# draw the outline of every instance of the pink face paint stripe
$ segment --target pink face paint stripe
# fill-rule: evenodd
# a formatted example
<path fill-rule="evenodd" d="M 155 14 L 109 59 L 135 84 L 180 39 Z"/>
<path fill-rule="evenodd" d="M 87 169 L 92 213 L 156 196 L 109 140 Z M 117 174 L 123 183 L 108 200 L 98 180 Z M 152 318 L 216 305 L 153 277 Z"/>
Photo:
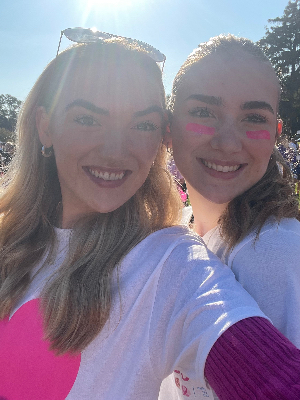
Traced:
<path fill-rule="evenodd" d="M 270 132 L 266 130 L 261 130 L 257 131 L 248 131 L 246 132 L 246 136 L 251 139 L 265 139 L 269 140 L 270 138 Z"/>
<path fill-rule="evenodd" d="M 215 131 L 215 128 L 195 123 L 188 123 L 186 126 L 186 130 L 189 131 L 196 132 L 194 133 L 209 135 L 214 135 Z"/>

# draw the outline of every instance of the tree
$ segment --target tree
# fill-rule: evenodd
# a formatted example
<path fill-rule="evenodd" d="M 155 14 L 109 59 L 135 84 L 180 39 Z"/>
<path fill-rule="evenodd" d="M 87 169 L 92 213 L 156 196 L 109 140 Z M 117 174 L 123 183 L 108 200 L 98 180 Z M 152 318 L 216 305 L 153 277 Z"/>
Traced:
<path fill-rule="evenodd" d="M 15 133 L 4 128 L 0 128 L 0 142 L 5 142 L 3 143 L 10 142 L 15 142 Z"/>
<path fill-rule="evenodd" d="M 13 132 L 14 132 L 16 125 L 17 121 L 17 117 L 21 106 L 21 101 L 14 97 L 8 94 L 4 95 L 3 93 L 1 96 L 0 94 L 0 128 L 2 128 L 8 131 Z"/>
<path fill-rule="evenodd" d="M 289 137 L 293 137 L 300 128 L 300 0 L 289 1 L 284 11 L 284 16 L 273 19 L 269 19 L 268 22 L 271 26 L 266 28 L 266 34 L 258 43 L 263 49 L 273 65 L 280 80 L 282 87 L 282 95 L 279 108 L 280 115 L 283 119 L 285 124 L 285 132 Z"/>

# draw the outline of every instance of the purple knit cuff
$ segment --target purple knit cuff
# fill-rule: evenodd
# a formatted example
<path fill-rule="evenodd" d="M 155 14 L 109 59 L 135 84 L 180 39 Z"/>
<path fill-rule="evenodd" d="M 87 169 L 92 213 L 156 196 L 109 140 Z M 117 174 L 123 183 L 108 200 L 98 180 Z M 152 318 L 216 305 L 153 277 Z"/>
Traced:
<path fill-rule="evenodd" d="M 300 400 L 300 351 L 267 320 L 259 317 L 254 317 L 239 321 L 223 333 L 213 346 L 207 358 L 205 369 L 205 376 L 210 385 L 214 389 L 220 400 L 246 400 L 259 399 Z"/>

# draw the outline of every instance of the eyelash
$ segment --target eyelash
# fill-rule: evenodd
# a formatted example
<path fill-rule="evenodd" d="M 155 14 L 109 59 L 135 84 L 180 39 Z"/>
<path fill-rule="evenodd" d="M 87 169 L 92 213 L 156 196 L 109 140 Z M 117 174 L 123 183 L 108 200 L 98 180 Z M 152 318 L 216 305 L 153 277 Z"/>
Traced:
<path fill-rule="evenodd" d="M 203 118 L 214 117 L 214 115 L 209 111 L 207 107 L 197 107 L 195 108 L 188 111 L 188 112 L 191 116 Z M 203 115 L 204 114 L 206 115 Z"/>
<path fill-rule="evenodd" d="M 97 126 L 95 125 L 101 126 L 101 124 L 96 121 L 93 116 L 89 115 L 83 115 L 76 118 L 75 117 L 75 122 L 79 123 L 80 125 L 87 126 Z"/>
<path fill-rule="evenodd" d="M 265 123 L 267 122 L 267 118 L 264 116 L 263 115 L 254 113 L 255 114 L 248 115 L 245 119 L 244 117 L 243 121 L 254 123 Z"/>
<path fill-rule="evenodd" d="M 154 123 L 149 121 L 144 121 L 146 122 L 142 122 L 138 123 L 135 127 L 131 128 L 133 129 L 145 131 L 154 131 L 158 129 L 159 127 L 155 124 Z"/>
<path fill-rule="evenodd" d="M 188 111 L 191 116 L 203 118 L 214 117 L 214 115 L 209 111 L 207 107 L 197 107 Z M 264 116 L 260 114 L 255 113 L 250 115 L 249 115 L 242 121 L 245 121 L 255 123 L 266 123 L 268 119 Z"/>

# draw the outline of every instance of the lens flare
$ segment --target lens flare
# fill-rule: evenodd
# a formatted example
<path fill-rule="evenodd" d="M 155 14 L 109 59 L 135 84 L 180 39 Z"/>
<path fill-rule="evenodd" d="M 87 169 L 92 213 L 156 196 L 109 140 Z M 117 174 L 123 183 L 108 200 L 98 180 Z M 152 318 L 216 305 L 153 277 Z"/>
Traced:
<path fill-rule="evenodd" d="M 124 8 L 125 7 L 131 6 L 135 3 L 136 4 L 140 1 L 138 0 L 88 0 L 88 2 L 87 2 L 90 7 L 95 7 L 100 6 Z"/>

